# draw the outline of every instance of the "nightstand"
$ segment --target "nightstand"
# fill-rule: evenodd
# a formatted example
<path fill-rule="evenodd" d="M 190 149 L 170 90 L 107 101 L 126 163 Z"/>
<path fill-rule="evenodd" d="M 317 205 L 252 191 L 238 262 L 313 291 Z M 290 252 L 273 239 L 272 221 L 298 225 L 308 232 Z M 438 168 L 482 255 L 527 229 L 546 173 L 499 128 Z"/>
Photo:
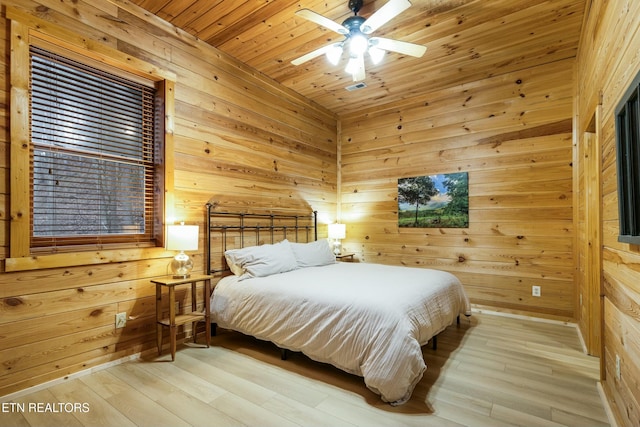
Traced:
<path fill-rule="evenodd" d="M 166 276 L 151 280 L 156 286 L 156 308 L 157 330 L 157 340 L 158 354 L 162 354 L 162 327 L 168 327 L 170 332 L 170 348 L 173 362 L 175 359 L 177 326 L 189 323 L 193 324 L 193 334 L 194 342 L 196 342 L 196 323 L 200 321 L 205 321 L 205 340 L 208 348 L 210 345 L 210 333 L 211 329 L 210 318 L 210 308 L 211 278 L 214 276 L 208 275 L 193 274 L 188 278 L 173 278 L 173 276 Z M 191 284 L 191 290 L 192 312 L 180 315 L 176 315 L 175 297 L 175 288 L 178 286 Z M 197 312 L 197 306 L 196 283 L 200 281 L 204 282 L 203 298 L 204 306 L 204 312 Z M 163 286 L 168 288 L 169 304 L 169 318 L 163 318 L 161 303 Z"/>
<path fill-rule="evenodd" d="M 352 262 L 354 259 L 354 253 L 344 253 L 342 254 L 336 255 L 336 260 L 341 261 Z"/>

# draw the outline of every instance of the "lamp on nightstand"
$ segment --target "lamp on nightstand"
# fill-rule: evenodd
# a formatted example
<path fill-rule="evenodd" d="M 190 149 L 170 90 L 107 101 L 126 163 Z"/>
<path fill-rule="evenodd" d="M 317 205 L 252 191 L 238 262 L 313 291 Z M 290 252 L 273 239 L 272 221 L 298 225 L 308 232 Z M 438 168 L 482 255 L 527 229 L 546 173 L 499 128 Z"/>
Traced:
<path fill-rule="evenodd" d="M 166 249 L 180 251 L 174 258 L 171 264 L 171 268 L 173 273 L 173 278 L 189 278 L 191 270 L 193 269 L 193 262 L 184 251 L 189 251 L 198 250 L 198 239 L 199 227 L 196 225 L 184 225 L 184 221 L 179 225 L 169 225 L 167 231 L 167 240 Z"/>
<path fill-rule="evenodd" d="M 329 224 L 328 229 L 328 237 L 333 240 L 334 251 L 333 251 L 335 255 L 340 255 L 341 251 L 341 245 L 340 240 L 346 238 L 346 228 L 345 224 L 335 223 L 333 224 Z"/>

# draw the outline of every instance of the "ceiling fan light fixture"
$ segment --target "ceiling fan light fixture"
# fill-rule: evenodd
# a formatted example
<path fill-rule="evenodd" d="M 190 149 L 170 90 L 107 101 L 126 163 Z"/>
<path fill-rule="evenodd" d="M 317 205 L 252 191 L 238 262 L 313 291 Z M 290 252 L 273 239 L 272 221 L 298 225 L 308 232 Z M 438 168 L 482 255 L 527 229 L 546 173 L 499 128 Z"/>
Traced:
<path fill-rule="evenodd" d="M 363 34 L 359 32 L 351 35 L 349 40 L 350 50 L 351 55 L 363 55 L 367 51 L 369 42 L 367 37 Z"/>
<path fill-rule="evenodd" d="M 383 59 L 385 54 L 385 51 L 374 46 L 370 46 L 372 47 L 369 47 L 368 52 L 374 65 L 378 65 Z"/>
<path fill-rule="evenodd" d="M 334 66 L 338 64 L 342 56 L 343 50 L 342 43 L 336 43 L 329 48 L 326 53 L 326 56 L 329 62 Z"/>

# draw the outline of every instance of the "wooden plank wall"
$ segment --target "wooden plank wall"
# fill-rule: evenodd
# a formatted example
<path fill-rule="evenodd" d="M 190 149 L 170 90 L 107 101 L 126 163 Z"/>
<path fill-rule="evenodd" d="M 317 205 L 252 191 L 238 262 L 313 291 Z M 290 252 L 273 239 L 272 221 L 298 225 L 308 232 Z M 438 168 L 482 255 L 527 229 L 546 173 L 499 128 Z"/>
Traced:
<path fill-rule="evenodd" d="M 341 117 L 341 218 L 347 225 L 347 237 L 343 244 L 345 250 L 355 252 L 361 261 L 445 269 L 456 274 L 463 282 L 473 303 L 504 311 L 568 320 L 575 317 L 575 300 L 573 260 L 572 151 L 572 72 L 574 57 L 484 79 L 472 83 L 434 91 L 427 96 L 384 108 Z M 455 172 L 469 172 L 470 226 L 466 229 L 400 229 L 397 225 L 397 178 Z M 532 297 L 532 285 L 541 286 L 541 297 Z"/>
<path fill-rule="evenodd" d="M 587 17 L 583 29 L 577 63 L 576 92 L 577 101 L 576 115 L 577 129 L 580 133 L 589 127 L 589 122 L 598 104 L 602 102 L 601 133 L 601 177 L 602 199 L 598 201 L 602 207 L 602 251 L 603 267 L 602 271 L 604 299 L 604 351 L 603 356 L 605 393 L 620 426 L 640 426 L 640 328 L 640 247 L 618 242 L 618 207 L 615 138 L 615 108 L 627 88 L 640 69 L 640 2 L 593 0 L 586 12 Z M 620 359 L 620 378 L 616 378 L 616 354 Z M 589 248 L 579 247 L 579 253 L 586 253 Z"/>
<path fill-rule="evenodd" d="M 318 210 L 325 223 L 335 219 L 337 162 L 336 155 L 337 120 L 333 114 L 276 84 L 218 51 L 124 1 L 82 0 L 63 2 L 56 0 L 2 0 L 0 22 L 0 197 L 0 257 L 5 260 L 8 252 L 9 172 L 9 32 L 5 6 L 10 5 L 132 56 L 157 65 L 177 75 L 175 90 L 175 213 L 178 220 L 201 225 L 201 249 L 203 245 L 204 204 L 211 200 L 229 209 L 285 209 L 290 206 Z M 155 347 L 155 291 L 148 279 L 167 273 L 168 258 L 159 258 L 81 267 L 73 267 L 0 274 L 0 391 L 2 395 Z M 114 314 L 125 310 L 130 317 L 125 329 L 114 329 Z M 195 254 L 196 270 L 203 270 L 203 252 Z"/>

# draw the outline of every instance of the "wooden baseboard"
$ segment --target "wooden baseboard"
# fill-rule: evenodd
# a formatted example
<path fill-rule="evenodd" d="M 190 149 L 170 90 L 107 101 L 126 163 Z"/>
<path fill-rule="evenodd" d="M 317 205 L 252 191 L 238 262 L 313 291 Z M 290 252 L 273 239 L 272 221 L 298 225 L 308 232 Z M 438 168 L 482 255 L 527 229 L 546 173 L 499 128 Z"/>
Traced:
<path fill-rule="evenodd" d="M 0 402 L 6 402 L 37 391 L 74 379 L 81 377 L 130 361 L 140 359 L 149 355 L 157 355 L 157 349 L 154 345 L 154 347 L 113 360 L 93 366 L 89 368 L 51 380 L 20 390 L 10 393 L 6 395 L 0 396 Z M 179 346 L 193 339 L 191 335 L 177 341 L 178 346 Z M 162 349 L 167 353 L 169 344 L 166 342 Z"/>
<path fill-rule="evenodd" d="M 536 321 L 547 321 L 551 323 L 562 323 L 568 325 L 576 325 L 576 320 L 572 318 L 563 316 L 559 316 L 547 314 L 502 308 L 476 304 L 472 304 L 472 310 L 474 310 L 483 313 L 529 319 Z"/>
<path fill-rule="evenodd" d="M 147 351 L 134 354 L 101 364 L 92 367 L 87 369 L 70 374 L 60 378 L 55 379 L 20 390 L 0 397 L 0 402 L 7 402 L 28 394 L 74 379 L 85 376 L 98 371 L 127 362 L 127 361 L 139 359 L 143 353 L 149 352 L 149 350 L 145 350 Z"/>
<path fill-rule="evenodd" d="M 605 411 L 610 425 L 610 427 L 618 427 L 618 424 L 616 418 L 612 409 L 601 381 L 598 381 L 597 386 L 598 391 Z"/>

